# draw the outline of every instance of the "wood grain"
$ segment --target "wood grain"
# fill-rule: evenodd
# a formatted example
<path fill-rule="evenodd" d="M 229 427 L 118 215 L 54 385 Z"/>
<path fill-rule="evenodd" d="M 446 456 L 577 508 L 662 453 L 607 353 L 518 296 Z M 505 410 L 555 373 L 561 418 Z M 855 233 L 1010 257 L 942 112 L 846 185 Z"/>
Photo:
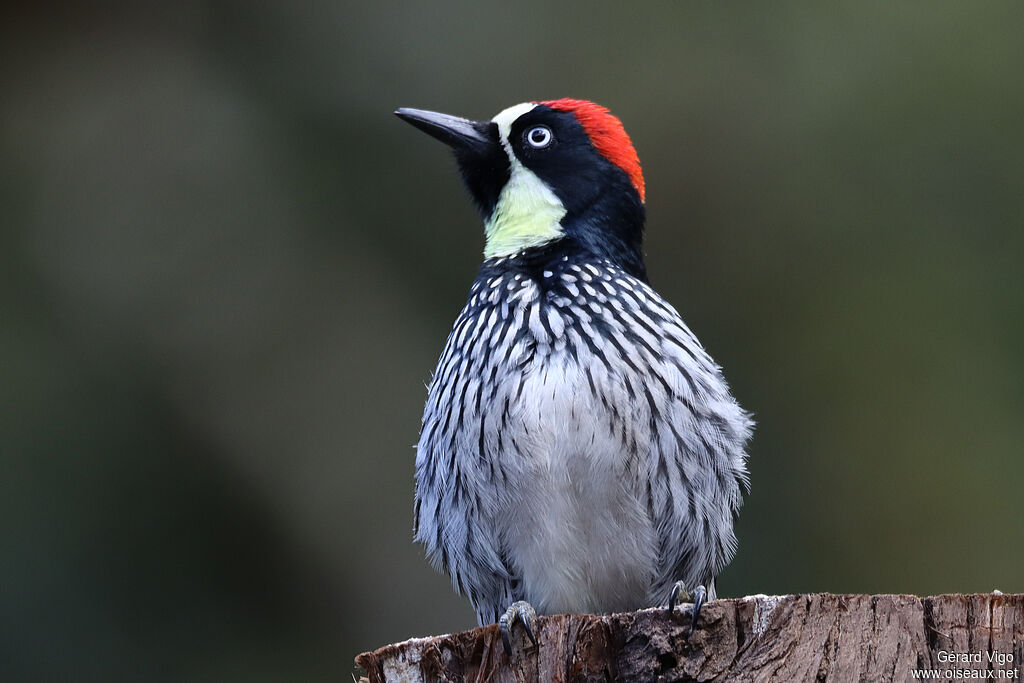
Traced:
<path fill-rule="evenodd" d="M 922 597 L 907 595 L 854 595 L 818 594 L 720 599 L 703 607 L 696 631 L 691 632 L 688 606 L 670 616 L 663 607 L 610 615 L 559 615 L 539 618 L 539 647 L 533 647 L 518 628 L 512 658 L 505 656 L 497 626 L 487 626 L 456 634 L 405 641 L 359 655 L 355 660 L 370 683 L 437 681 L 554 682 L 589 681 L 910 681 L 914 669 L 978 669 L 982 679 L 990 669 L 997 680 L 1024 680 L 1020 672 L 1024 655 L 1024 595 L 993 594 Z M 948 653 L 981 653 L 982 663 L 949 662 Z M 989 661 L 994 652 L 1005 661 Z M 1016 678 L 998 672 L 1016 670 Z"/>

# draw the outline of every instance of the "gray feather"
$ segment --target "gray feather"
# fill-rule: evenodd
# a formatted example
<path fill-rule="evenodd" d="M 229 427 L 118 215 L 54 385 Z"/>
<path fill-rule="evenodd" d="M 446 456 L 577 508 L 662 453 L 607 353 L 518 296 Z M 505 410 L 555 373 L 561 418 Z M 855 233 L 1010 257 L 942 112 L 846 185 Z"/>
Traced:
<path fill-rule="evenodd" d="M 540 273 L 524 272 L 511 257 L 486 262 L 448 339 L 430 386 L 416 457 L 416 539 L 425 545 L 432 563 L 450 574 L 457 589 L 471 599 L 481 624 L 493 622 L 514 600 L 527 600 L 541 613 L 626 611 L 663 602 L 676 579 L 707 586 L 713 598 L 715 577 L 736 552 L 733 524 L 747 484 L 745 445 L 754 423 L 732 397 L 721 372 L 673 308 L 646 284 L 605 261 L 577 265 L 566 261 Z"/>

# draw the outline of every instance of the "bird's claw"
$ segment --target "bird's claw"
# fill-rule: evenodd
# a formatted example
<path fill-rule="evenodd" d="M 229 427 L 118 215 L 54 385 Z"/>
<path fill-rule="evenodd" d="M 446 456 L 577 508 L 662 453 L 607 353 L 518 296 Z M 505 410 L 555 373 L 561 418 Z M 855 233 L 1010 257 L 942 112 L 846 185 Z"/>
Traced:
<path fill-rule="evenodd" d="M 683 581 L 677 581 L 674 585 L 670 593 L 668 604 L 668 611 L 671 615 L 677 601 L 682 602 L 693 602 L 691 626 L 691 631 L 695 629 L 700 610 L 706 599 L 707 593 L 706 589 L 702 584 L 696 587 L 691 595 Z"/>
<path fill-rule="evenodd" d="M 535 647 L 538 643 L 535 633 L 537 621 L 537 616 L 533 607 L 527 601 L 516 601 L 508 609 L 499 619 L 499 626 L 504 649 L 507 656 L 512 656 L 511 630 L 516 621 L 521 622 L 528 637 Z"/>

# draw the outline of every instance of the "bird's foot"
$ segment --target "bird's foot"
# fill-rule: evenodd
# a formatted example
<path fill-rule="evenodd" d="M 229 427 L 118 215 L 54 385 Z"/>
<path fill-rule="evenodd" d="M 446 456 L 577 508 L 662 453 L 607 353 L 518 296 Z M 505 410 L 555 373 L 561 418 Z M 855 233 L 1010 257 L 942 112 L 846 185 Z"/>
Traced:
<path fill-rule="evenodd" d="M 691 631 L 695 629 L 700 610 L 706 599 L 707 593 L 706 589 L 702 584 L 696 587 L 691 595 L 683 581 L 677 581 L 671 590 L 668 602 L 668 611 L 671 615 L 677 601 L 682 603 L 691 602 L 693 603 L 691 626 Z"/>
<path fill-rule="evenodd" d="M 537 626 L 537 616 L 533 607 L 527 601 L 517 601 L 512 604 L 499 620 L 500 631 L 506 655 L 510 657 L 512 653 L 511 636 L 511 629 L 517 621 L 522 623 L 528 637 L 535 647 L 538 643 L 535 633 Z"/>

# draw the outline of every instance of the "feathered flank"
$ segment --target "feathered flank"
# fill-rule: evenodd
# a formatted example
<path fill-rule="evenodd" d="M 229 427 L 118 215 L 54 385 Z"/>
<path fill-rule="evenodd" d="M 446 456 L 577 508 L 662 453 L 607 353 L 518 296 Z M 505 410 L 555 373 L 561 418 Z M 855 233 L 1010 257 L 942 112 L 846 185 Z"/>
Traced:
<path fill-rule="evenodd" d="M 641 201 L 645 201 L 645 185 L 640 162 L 636 151 L 620 120 L 606 108 L 590 101 L 568 98 L 555 100 L 536 102 L 557 111 L 572 112 L 590 138 L 593 145 L 606 159 L 623 170 L 627 175 L 640 196 Z"/>

